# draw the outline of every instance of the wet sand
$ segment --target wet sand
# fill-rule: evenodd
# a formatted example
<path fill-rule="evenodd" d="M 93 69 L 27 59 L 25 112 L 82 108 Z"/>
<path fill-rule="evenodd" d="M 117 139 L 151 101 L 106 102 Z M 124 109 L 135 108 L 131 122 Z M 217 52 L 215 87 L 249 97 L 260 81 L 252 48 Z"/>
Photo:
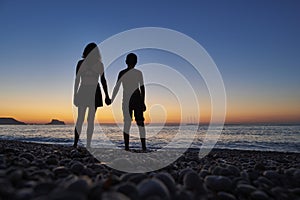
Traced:
<path fill-rule="evenodd" d="M 29 143 L 14 141 L 0 140 L 0 199 L 17 199 L 21 200 L 33 199 L 40 200 L 49 199 L 56 200 L 63 199 L 82 200 L 89 199 L 93 200 L 100 199 L 192 199 L 218 199 L 222 200 L 239 199 L 300 199 L 300 154 L 296 153 L 269 152 L 213 149 L 206 157 L 199 159 L 197 151 L 193 150 L 188 151 L 173 163 L 157 171 L 145 173 L 126 173 L 115 170 L 108 167 L 95 158 L 83 147 L 76 149 L 69 146 L 46 144 Z"/>

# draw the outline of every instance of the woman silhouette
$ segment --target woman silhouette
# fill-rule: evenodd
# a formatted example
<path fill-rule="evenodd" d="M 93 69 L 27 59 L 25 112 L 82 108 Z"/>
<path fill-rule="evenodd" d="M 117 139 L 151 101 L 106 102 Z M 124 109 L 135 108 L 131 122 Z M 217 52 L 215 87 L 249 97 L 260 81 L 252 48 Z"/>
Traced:
<path fill-rule="evenodd" d="M 105 79 L 103 63 L 102 63 L 99 49 L 95 43 L 89 43 L 85 48 L 82 57 L 83 59 L 78 62 L 76 69 L 76 77 L 74 87 L 74 95 L 73 100 L 74 105 L 78 107 L 78 115 L 74 132 L 74 143 L 73 147 L 77 148 L 77 144 L 80 136 L 85 115 L 87 109 L 88 107 L 88 115 L 87 120 L 88 124 L 87 129 L 87 147 L 89 148 L 91 144 L 92 135 L 94 130 L 94 123 L 95 115 L 97 108 L 103 106 L 101 91 L 98 80 L 101 75 L 101 83 L 105 93 L 105 102 L 108 106 L 111 102 L 108 93 L 106 79 Z"/>

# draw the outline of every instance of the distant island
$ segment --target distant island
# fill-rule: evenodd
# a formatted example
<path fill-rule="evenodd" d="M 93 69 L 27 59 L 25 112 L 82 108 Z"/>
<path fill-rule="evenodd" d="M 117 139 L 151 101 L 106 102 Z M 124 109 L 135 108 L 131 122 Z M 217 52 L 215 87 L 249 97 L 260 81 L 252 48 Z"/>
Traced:
<path fill-rule="evenodd" d="M 2 117 L 4 118 L 0 118 L 0 125 L 26 125 L 26 123 L 19 121 L 13 118 L 7 117 Z"/>
<path fill-rule="evenodd" d="M 56 119 L 52 119 L 52 121 L 51 122 L 46 124 L 47 125 L 64 125 L 66 124 L 62 121 Z"/>

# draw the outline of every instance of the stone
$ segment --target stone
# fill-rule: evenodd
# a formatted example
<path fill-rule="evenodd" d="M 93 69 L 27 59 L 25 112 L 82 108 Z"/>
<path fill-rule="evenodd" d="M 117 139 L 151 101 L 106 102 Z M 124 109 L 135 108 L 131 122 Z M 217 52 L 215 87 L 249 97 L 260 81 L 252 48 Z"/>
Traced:
<path fill-rule="evenodd" d="M 238 194 L 249 195 L 257 189 L 253 186 L 248 184 L 238 184 L 236 190 L 236 191 Z"/>
<path fill-rule="evenodd" d="M 168 173 L 159 173 L 153 176 L 163 182 L 166 187 L 167 187 L 169 192 L 171 195 L 175 193 L 176 189 L 175 181 L 174 180 L 172 176 Z"/>
<path fill-rule="evenodd" d="M 221 176 L 209 175 L 207 176 L 206 176 L 204 181 L 208 188 L 212 189 L 213 190 L 218 192 L 219 191 L 230 191 L 232 188 L 232 181 L 227 177 Z"/>
<path fill-rule="evenodd" d="M 147 175 L 143 174 L 134 174 L 134 175 L 129 177 L 128 180 L 129 181 L 135 183 L 136 185 L 140 183 L 142 181 L 147 178 Z"/>
<path fill-rule="evenodd" d="M 273 170 L 266 170 L 268 171 L 264 171 L 263 174 L 264 176 L 271 180 L 275 180 L 280 178 L 279 174 L 277 174 L 279 173 Z"/>
<path fill-rule="evenodd" d="M 218 200 L 236 200 L 236 197 L 232 194 L 225 192 L 218 192 L 217 194 Z"/>
<path fill-rule="evenodd" d="M 265 184 L 270 187 L 274 186 L 273 182 L 271 181 L 267 178 L 263 176 L 259 176 L 261 177 L 258 177 L 257 181 L 259 181 L 259 183 Z"/>
<path fill-rule="evenodd" d="M 45 162 L 47 163 L 45 164 L 52 165 L 57 165 L 58 164 L 58 160 L 57 160 L 56 156 L 53 156 L 51 155 L 47 157 Z"/>
<path fill-rule="evenodd" d="M 201 188 L 202 190 L 202 183 L 198 175 L 195 171 L 191 171 L 191 172 L 186 173 L 183 179 L 183 183 L 184 187 L 188 190 L 199 190 Z"/>
<path fill-rule="evenodd" d="M 254 169 L 260 171 L 264 171 L 265 170 L 265 166 L 261 163 L 256 163 L 254 167 Z"/>
<path fill-rule="evenodd" d="M 199 174 L 199 176 L 203 179 L 208 175 L 210 175 L 210 172 L 208 170 L 202 169 Z"/>
<path fill-rule="evenodd" d="M 230 172 L 232 175 L 236 176 L 236 177 L 240 175 L 240 169 L 237 167 L 233 165 L 228 165 L 227 168 Z"/>
<path fill-rule="evenodd" d="M 54 183 L 48 182 L 44 182 L 46 183 L 41 183 L 37 184 L 34 188 L 34 192 L 36 196 L 46 195 L 50 193 L 56 186 L 56 184 Z"/>
<path fill-rule="evenodd" d="M 19 158 L 19 165 L 23 166 L 24 167 L 29 167 L 30 165 L 30 161 L 28 159 L 24 158 Z"/>
<path fill-rule="evenodd" d="M 77 180 L 69 184 L 67 188 L 68 191 L 77 192 L 84 193 L 82 194 L 87 194 L 89 190 L 89 186 L 91 182 L 87 177 L 83 178 L 80 178 Z"/>
<path fill-rule="evenodd" d="M 91 186 L 90 190 L 89 188 L 88 199 L 91 200 L 97 200 L 101 198 L 99 197 L 101 197 L 104 190 L 103 189 L 103 183 L 101 182 L 99 182 Z"/>
<path fill-rule="evenodd" d="M 141 199 L 151 197 L 153 196 L 154 197 L 156 196 L 162 199 L 170 199 L 170 195 L 168 190 L 167 188 L 160 180 L 156 179 L 147 179 L 143 181 L 137 186 L 140 196 Z"/>
<path fill-rule="evenodd" d="M 70 191 L 64 190 L 60 190 L 62 191 L 55 192 L 51 192 L 51 194 L 44 197 L 46 198 L 43 199 L 52 200 L 70 200 L 68 199 L 73 200 L 87 200 L 87 197 L 83 194 L 79 192 Z"/>
<path fill-rule="evenodd" d="M 183 184 L 183 179 L 185 174 L 189 172 L 194 171 L 190 168 L 186 168 L 184 169 L 183 169 L 179 172 L 178 181 L 180 184 Z"/>
<path fill-rule="evenodd" d="M 257 200 L 268 200 L 269 198 L 269 197 L 265 192 L 258 190 L 255 191 L 251 193 L 251 198 Z"/>
<path fill-rule="evenodd" d="M 122 183 L 116 186 L 115 190 L 120 193 L 124 194 L 125 195 L 132 200 L 139 200 L 139 193 L 136 186 L 135 185 L 135 184 L 129 182 L 127 183 Z"/>
<path fill-rule="evenodd" d="M 65 167 L 64 166 L 61 166 L 54 168 L 53 171 L 56 177 L 61 178 L 68 176 L 70 174 L 69 170 Z"/>
<path fill-rule="evenodd" d="M 104 200 L 131 200 L 128 197 L 121 193 L 117 192 L 106 192 L 102 194 L 101 199 Z"/>
<path fill-rule="evenodd" d="M 211 170 L 211 173 L 214 175 L 222 175 L 220 173 L 223 168 L 219 166 L 217 166 L 215 167 Z"/>
<path fill-rule="evenodd" d="M 84 167 L 84 165 L 80 162 L 75 162 L 71 165 L 70 169 L 73 173 L 78 174 L 79 174 L 83 171 Z"/>
<path fill-rule="evenodd" d="M 31 188 L 25 188 L 18 190 L 15 195 L 15 199 L 20 200 L 25 200 L 32 199 L 33 195 L 33 189 Z"/>
<path fill-rule="evenodd" d="M 19 183 L 19 181 L 20 183 L 23 177 L 23 171 L 21 170 L 13 170 L 8 176 L 10 181 L 15 185 Z"/>
<path fill-rule="evenodd" d="M 178 200 L 192 200 L 194 199 L 191 193 L 184 190 L 180 190 L 180 191 L 176 193 L 174 198 L 171 199 Z"/>
<path fill-rule="evenodd" d="M 25 158 L 31 162 L 35 159 L 35 156 L 33 154 L 29 153 L 23 153 L 18 156 L 21 158 Z"/>

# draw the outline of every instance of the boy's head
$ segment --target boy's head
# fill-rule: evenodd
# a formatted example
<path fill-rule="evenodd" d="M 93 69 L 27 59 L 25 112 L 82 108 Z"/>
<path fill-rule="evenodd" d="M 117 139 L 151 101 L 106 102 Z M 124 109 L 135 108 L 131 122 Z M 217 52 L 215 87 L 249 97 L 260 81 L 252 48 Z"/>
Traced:
<path fill-rule="evenodd" d="M 137 61 L 137 57 L 136 54 L 132 53 L 129 53 L 126 58 L 126 63 L 128 67 L 132 67 L 132 68 L 136 65 Z"/>

